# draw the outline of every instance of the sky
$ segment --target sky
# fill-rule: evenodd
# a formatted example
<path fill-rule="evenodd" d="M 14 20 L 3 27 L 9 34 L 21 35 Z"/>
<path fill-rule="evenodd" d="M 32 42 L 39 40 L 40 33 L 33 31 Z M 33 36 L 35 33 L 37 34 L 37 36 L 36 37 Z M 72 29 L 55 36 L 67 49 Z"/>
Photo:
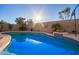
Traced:
<path fill-rule="evenodd" d="M 40 20 L 35 20 L 33 21 L 37 22 L 40 21 L 38 22 L 42 21 L 40 22 L 51 21 L 56 21 L 60 20 L 59 17 L 59 16 L 58 12 L 61 11 L 66 7 L 70 7 L 71 8 L 71 12 L 75 7 L 77 5 L 73 4 L 0 4 L 0 20 L 3 20 L 10 23 L 15 23 L 16 18 L 21 17 L 23 17 L 27 19 L 25 20 L 33 18 L 34 19 L 42 19 Z M 77 11 L 79 10 L 75 11 L 78 13 L 77 15 L 78 18 L 78 16 L 79 12 Z"/>

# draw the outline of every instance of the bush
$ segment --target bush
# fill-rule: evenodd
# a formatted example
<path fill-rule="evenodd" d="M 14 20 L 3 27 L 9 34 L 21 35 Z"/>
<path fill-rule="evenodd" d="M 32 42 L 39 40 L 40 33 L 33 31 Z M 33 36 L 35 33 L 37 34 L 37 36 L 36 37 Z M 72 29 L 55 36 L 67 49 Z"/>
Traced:
<path fill-rule="evenodd" d="M 52 25 L 53 31 L 58 31 L 62 30 L 62 26 L 58 23 Z"/>

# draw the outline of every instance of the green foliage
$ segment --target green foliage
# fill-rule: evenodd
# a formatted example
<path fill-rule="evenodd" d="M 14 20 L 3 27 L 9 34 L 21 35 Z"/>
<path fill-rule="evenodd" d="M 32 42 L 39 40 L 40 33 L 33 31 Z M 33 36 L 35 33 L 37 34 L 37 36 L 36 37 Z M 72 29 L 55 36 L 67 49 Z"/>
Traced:
<path fill-rule="evenodd" d="M 12 30 L 13 26 L 13 24 L 8 24 L 9 28 L 9 30 Z"/>
<path fill-rule="evenodd" d="M 28 28 L 26 29 L 32 31 L 33 29 L 33 24 L 34 24 L 32 19 L 27 19 L 26 23 Z"/>
<path fill-rule="evenodd" d="M 16 18 L 15 22 L 17 23 L 15 24 L 11 24 L 6 22 L 2 20 L 0 22 L 0 31 L 8 31 L 15 30 L 15 31 L 19 30 L 17 31 L 21 30 L 22 31 L 27 30 L 28 26 L 27 28 L 28 25 L 26 23 L 30 24 L 29 25 L 29 26 L 33 26 L 33 22 L 32 19 L 28 19 L 28 21 L 25 21 L 25 18 L 21 17 L 17 17 L 19 18 Z M 31 30 L 32 30 L 32 29 L 31 28 Z"/>
<path fill-rule="evenodd" d="M 62 16 L 62 12 L 58 12 L 59 16 L 60 19 L 64 19 L 63 14 Z"/>
<path fill-rule="evenodd" d="M 27 21 L 26 21 L 28 24 L 33 25 L 33 23 L 32 19 L 27 19 Z"/>
<path fill-rule="evenodd" d="M 19 26 L 19 30 L 23 30 L 22 31 L 26 29 L 25 27 L 26 23 L 24 20 L 25 20 L 25 18 L 19 17 L 18 18 L 17 17 L 15 21 Z"/>
<path fill-rule="evenodd" d="M 24 25 L 25 24 L 24 19 L 25 21 L 25 18 L 19 17 L 17 18 L 16 18 L 15 22 L 20 25 Z"/>
<path fill-rule="evenodd" d="M 61 30 L 62 28 L 62 26 L 58 23 L 52 25 L 53 31 Z"/>
<path fill-rule="evenodd" d="M 8 28 L 8 23 L 3 21 L 2 19 L 0 22 L 0 31 L 7 30 Z M 7 29 L 6 30 L 6 28 L 7 28 Z"/>
<path fill-rule="evenodd" d="M 65 9 L 63 10 L 59 12 L 58 11 L 59 17 L 59 18 L 64 19 L 69 19 L 70 13 L 70 8 L 69 7 L 65 7 L 67 8 L 63 8 Z"/>

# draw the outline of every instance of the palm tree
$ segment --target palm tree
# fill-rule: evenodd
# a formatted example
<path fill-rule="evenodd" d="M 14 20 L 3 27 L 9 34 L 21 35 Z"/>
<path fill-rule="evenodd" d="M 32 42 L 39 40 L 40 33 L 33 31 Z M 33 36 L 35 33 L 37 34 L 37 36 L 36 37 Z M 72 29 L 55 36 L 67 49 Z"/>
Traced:
<path fill-rule="evenodd" d="M 60 19 L 64 19 L 63 14 L 62 16 L 62 12 L 58 12 L 59 16 Z"/>
<path fill-rule="evenodd" d="M 68 7 L 64 8 L 64 11 L 65 19 L 69 19 L 70 13 L 70 9 L 71 8 Z"/>
<path fill-rule="evenodd" d="M 19 26 L 20 31 L 21 30 L 25 30 L 26 21 L 25 23 L 25 20 L 24 22 L 25 18 L 19 17 L 18 18 L 17 17 L 15 21 Z"/>
<path fill-rule="evenodd" d="M 64 9 L 64 10 L 59 12 L 58 14 L 61 15 L 58 17 L 65 20 L 69 18 L 70 14 L 70 9 L 71 8 L 67 7 L 65 8 Z"/>

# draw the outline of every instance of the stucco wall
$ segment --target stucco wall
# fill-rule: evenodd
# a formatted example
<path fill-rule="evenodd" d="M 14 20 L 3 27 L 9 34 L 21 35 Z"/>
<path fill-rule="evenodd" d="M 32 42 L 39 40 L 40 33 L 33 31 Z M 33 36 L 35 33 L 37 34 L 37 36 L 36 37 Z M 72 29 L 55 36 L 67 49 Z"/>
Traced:
<path fill-rule="evenodd" d="M 60 23 L 64 30 L 68 32 L 72 32 L 75 28 L 74 25 L 75 27 L 74 22 L 75 24 L 74 20 L 63 20 L 59 21 L 47 22 L 44 23 L 46 33 L 47 32 L 52 32 L 52 25 L 56 23 Z M 79 20 L 77 20 L 77 31 L 79 34 Z"/>

